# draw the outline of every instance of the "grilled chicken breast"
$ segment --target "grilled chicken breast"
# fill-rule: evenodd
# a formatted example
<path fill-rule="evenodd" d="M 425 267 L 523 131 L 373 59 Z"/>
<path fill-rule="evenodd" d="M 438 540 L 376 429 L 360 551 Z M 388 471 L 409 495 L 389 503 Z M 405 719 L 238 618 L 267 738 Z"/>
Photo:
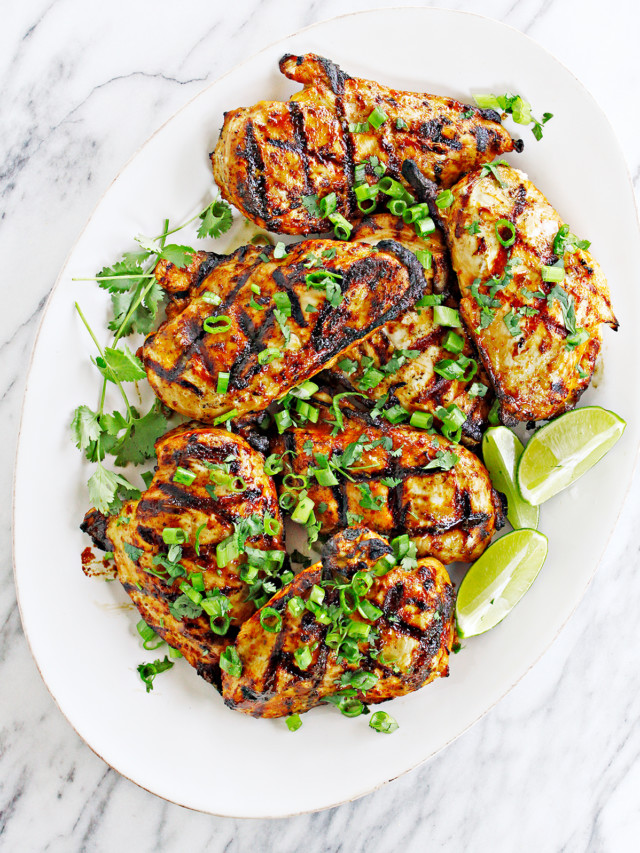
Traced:
<path fill-rule="evenodd" d="M 434 323 L 433 306 L 416 306 L 381 327 L 365 340 L 350 347 L 328 372 L 332 383 L 339 384 L 342 390 L 360 392 L 373 405 L 386 398 L 386 407 L 399 404 L 409 412 L 422 411 L 434 415 L 439 408 L 454 404 L 467 415 L 463 430 L 463 441 L 471 445 L 479 442 L 488 424 L 488 414 L 494 397 L 490 384 L 466 329 L 451 329 Z M 414 252 L 429 252 L 429 266 L 423 271 L 426 283 L 425 293 L 441 296 L 444 305 L 457 309 L 457 285 L 451 270 L 446 247 L 441 232 L 435 232 L 425 239 L 417 236 L 413 227 L 405 224 L 401 218 L 386 213 L 365 218 L 354 228 L 351 240 L 373 244 L 382 239 L 393 239 Z M 463 363 L 463 378 L 447 378 L 435 370 L 436 364 L 443 373 L 451 369 L 451 360 Z M 461 339 L 461 350 L 455 344 L 449 350 L 443 345 L 453 332 Z"/>
<path fill-rule="evenodd" d="M 425 282 L 421 267 L 414 255 L 394 241 L 381 241 L 377 247 L 315 239 L 290 246 L 286 258 L 276 260 L 273 248 L 244 246 L 224 261 L 214 254 L 202 262 L 200 270 L 210 265 L 210 272 L 185 271 L 183 285 L 190 298 L 184 309 L 146 338 L 141 355 L 150 384 L 162 401 L 180 414 L 208 423 L 224 420 L 226 414 L 238 415 L 262 410 L 293 387 L 333 363 L 350 344 L 361 339 L 414 303 L 423 294 Z M 166 266 L 159 271 L 160 278 L 167 278 Z"/>
<path fill-rule="evenodd" d="M 368 80 L 352 78 L 327 59 L 311 54 L 300 56 L 285 55 L 280 61 L 280 71 L 305 87 L 287 102 L 260 102 L 254 106 L 226 112 L 220 138 L 211 156 L 214 176 L 224 198 L 236 206 L 248 219 L 275 233 L 304 234 L 328 231 L 332 224 L 304 203 L 305 197 L 337 194 L 337 212 L 349 219 L 361 217 L 354 194 L 355 165 L 375 155 L 386 168 L 386 174 L 401 181 L 401 166 L 404 159 L 413 158 L 427 175 L 445 188 L 456 182 L 463 173 L 508 151 L 521 150 L 522 142 L 514 142 L 499 122 L 498 112 L 482 111 L 449 98 L 390 89 Z M 375 181 L 374 172 L 369 168 L 367 183 Z"/>
<path fill-rule="evenodd" d="M 416 567 L 408 570 L 396 566 L 380 577 L 372 570 L 380 558 L 393 553 L 388 543 L 370 530 L 355 527 L 338 534 L 325 545 L 321 562 L 303 571 L 242 626 L 235 643 L 241 667 L 241 674 L 223 673 L 223 698 L 229 707 L 257 717 L 277 717 L 303 712 L 330 699 L 341 707 L 342 703 L 357 701 L 375 704 L 416 690 L 438 677 L 448 675 L 448 658 L 454 636 L 453 617 L 454 592 L 445 568 L 435 559 L 418 559 Z M 373 582 L 363 598 L 375 608 L 368 611 L 372 618 L 363 617 L 358 610 L 348 615 L 341 609 L 338 585 L 349 585 L 357 573 Z M 319 588 L 324 595 L 320 611 L 305 609 L 292 611 L 288 605 L 294 598 L 313 608 L 309 595 Z M 279 629 L 275 617 L 264 614 L 267 607 L 281 619 Z M 360 683 L 364 689 L 352 687 Z"/>
<path fill-rule="evenodd" d="M 487 471 L 475 455 L 463 447 L 435 434 L 405 426 L 393 426 L 381 418 L 375 423 L 342 400 L 342 428 L 336 433 L 336 411 L 321 406 L 317 423 L 291 429 L 273 441 L 272 450 L 283 454 L 284 472 L 308 478 L 306 489 L 315 506 L 315 514 L 321 525 L 321 533 L 330 534 L 340 529 L 361 523 L 381 534 L 392 536 L 407 533 L 416 545 L 418 556 L 433 555 L 446 564 L 458 561 L 470 562 L 478 558 L 488 545 L 494 533 L 504 522 L 503 499 L 493 488 Z M 334 485 L 322 486 L 312 470 L 327 466 L 338 482 Z M 288 484 L 301 482 L 284 479 L 281 491 L 294 491 Z M 342 462 L 351 457 L 349 466 Z"/>
<path fill-rule="evenodd" d="M 617 328 L 606 280 L 601 269 L 589 252 L 580 248 L 554 208 L 523 173 L 505 164 L 473 171 L 453 187 L 454 203 L 439 211 L 451 251 L 452 265 L 458 277 L 461 295 L 460 313 L 472 336 L 498 396 L 503 423 L 548 419 L 574 407 L 591 380 L 601 343 L 600 324 Z M 415 166 L 407 164 L 405 171 L 417 185 L 421 179 Z M 422 193 L 433 198 L 437 188 L 422 181 Z"/>
<path fill-rule="evenodd" d="M 219 683 L 219 656 L 242 624 L 257 608 L 250 596 L 250 586 L 239 576 L 251 553 L 252 564 L 261 564 L 262 552 L 275 552 L 265 557 L 284 566 L 284 549 L 281 518 L 274 483 L 264 472 L 264 459 L 242 439 L 225 431 L 198 426 L 185 426 L 169 432 L 156 442 L 157 468 L 149 488 L 139 500 L 126 502 L 118 516 L 110 517 L 106 532 L 113 549 L 118 578 L 145 620 L 171 646 L 180 650 L 189 663 L 208 681 Z M 216 558 L 217 545 L 233 535 L 247 538 L 224 565 Z M 200 605 L 183 592 L 200 586 L 205 601 L 221 601 L 214 624 Z M 171 553 L 167 538 L 176 543 L 177 553 Z M 231 624 L 224 631 L 227 614 Z M 264 573 L 256 573 L 255 583 Z"/>

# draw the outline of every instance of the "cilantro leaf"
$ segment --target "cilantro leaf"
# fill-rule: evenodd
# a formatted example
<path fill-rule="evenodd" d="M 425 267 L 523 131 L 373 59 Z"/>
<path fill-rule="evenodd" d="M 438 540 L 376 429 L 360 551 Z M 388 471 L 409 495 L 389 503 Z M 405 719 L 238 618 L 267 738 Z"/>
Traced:
<path fill-rule="evenodd" d="M 140 548 L 133 545 L 128 542 L 124 542 L 124 550 L 126 554 L 133 562 L 137 562 L 144 553 L 143 549 Z"/>
<path fill-rule="evenodd" d="M 126 344 L 123 349 L 105 347 L 104 352 L 104 360 L 100 357 L 96 359 L 96 363 L 104 377 L 110 381 L 135 381 L 146 377 L 146 373 L 140 359 L 130 351 Z"/>
<path fill-rule="evenodd" d="M 381 483 L 386 486 L 390 489 L 397 487 L 402 482 L 402 478 L 385 477 L 381 479 Z"/>
<path fill-rule="evenodd" d="M 192 262 L 195 251 L 192 247 L 174 244 L 168 244 L 162 250 L 158 258 L 166 260 L 177 267 L 182 268 L 186 267 Z"/>
<path fill-rule="evenodd" d="M 159 659 L 151 663 L 144 663 L 137 666 L 137 671 L 146 688 L 147 693 L 153 690 L 153 681 L 156 675 L 173 667 L 174 663 L 165 655 L 163 660 Z"/>
<path fill-rule="evenodd" d="M 196 618 L 202 614 L 202 608 L 199 604 L 195 604 L 187 595 L 181 594 L 175 601 L 169 603 L 169 611 L 176 619 L 180 621 L 184 618 Z"/>
<path fill-rule="evenodd" d="M 447 471 L 453 469 L 459 460 L 459 458 L 453 451 L 438 449 L 435 457 L 427 465 L 423 466 L 423 470 L 432 470 Z"/>
<path fill-rule="evenodd" d="M 80 405 L 75 411 L 71 424 L 71 428 L 75 441 L 76 447 L 83 451 L 87 448 L 100 437 L 101 429 L 98 419 L 98 415 L 85 405 Z"/>
<path fill-rule="evenodd" d="M 361 498 L 358 504 L 364 509 L 369 509 L 375 511 L 381 510 L 384 505 L 385 501 L 382 495 L 376 497 L 372 493 L 370 485 L 366 483 L 362 484 L 358 484 L 358 488 L 361 494 Z"/>
<path fill-rule="evenodd" d="M 99 511 L 105 514 L 109 514 L 118 511 L 122 503 L 122 499 L 140 497 L 140 492 L 125 478 L 105 468 L 99 461 L 96 468 L 88 483 L 90 503 Z"/>
<path fill-rule="evenodd" d="M 323 217 L 317 203 L 318 199 L 317 193 L 313 195 L 303 196 L 301 200 L 303 205 L 307 210 L 310 215 L 315 218 L 322 219 Z"/>
<path fill-rule="evenodd" d="M 158 409 L 155 403 L 150 410 L 143 416 L 139 418 L 134 418 L 131 428 L 117 448 L 116 465 L 123 466 L 129 463 L 140 464 L 146 459 L 153 458 L 155 454 L 154 446 L 156 441 L 167 430 L 167 420 Z"/>
<path fill-rule="evenodd" d="M 210 204 L 199 216 L 202 221 L 197 233 L 197 236 L 202 239 L 208 237 L 218 238 L 230 229 L 233 221 L 231 208 L 225 201 L 218 199 Z"/>

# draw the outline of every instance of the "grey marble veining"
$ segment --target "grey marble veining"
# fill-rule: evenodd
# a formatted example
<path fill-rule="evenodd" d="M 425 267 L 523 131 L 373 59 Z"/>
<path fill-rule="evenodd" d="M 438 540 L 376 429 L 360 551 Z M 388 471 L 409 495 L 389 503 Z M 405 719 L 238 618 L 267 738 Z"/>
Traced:
<path fill-rule="evenodd" d="M 585 599 L 553 647 L 513 691 L 474 728 L 424 766 L 363 799 L 326 812 L 275 821 L 237 821 L 198 814 L 161 801 L 110 770 L 77 736 L 58 710 L 41 681 L 21 630 L 12 579 L 10 522 L 12 466 L 29 355 L 47 294 L 78 232 L 117 171 L 156 127 L 206 84 L 261 47 L 294 30 L 336 14 L 391 4 L 360 0 L 301 3 L 297 0 L 240 0 L 232 4 L 195 1 L 91 4 L 73 0 L 25 0 L 4 5 L 0 34 L 2 90 L 0 106 L 0 248 L 4 262 L 4 296 L 0 322 L 0 422 L 2 426 L 0 504 L 0 851 L 27 851 L 245 851 L 472 851 L 636 851 L 640 826 L 640 670 L 638 660 L 640 475 L 636 478 L 616 533 Z M 565 0 L 468 0 L 437 5 L 486 13 L 530 34 L 564 61 L 589 87 L 615 126 L 634 178 L 640 178 L 640 114 L 631 101 L 640 84 L 636 40 L 640 13 L 634 3 L 569 2 Z"/>

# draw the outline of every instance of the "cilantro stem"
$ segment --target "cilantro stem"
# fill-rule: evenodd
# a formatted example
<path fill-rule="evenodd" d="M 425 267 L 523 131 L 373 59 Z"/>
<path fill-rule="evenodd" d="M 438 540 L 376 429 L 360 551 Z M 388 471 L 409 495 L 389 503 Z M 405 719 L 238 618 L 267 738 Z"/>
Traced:
<path fill-rule="evenodd" d="M 164 239 L 168 236 L 181 230 L 205 213 L 212 203 L 212 201 L 200 211 L 182 224 L 170 230 L 166 230 L 168 227 L 168 220 L 165 220 L 165 229 L 163 233 L 157 237 L 153 238 L 153 242 L 162 241 L 161 245 L 164 249 Z"/>
<path fill-rule="evenodd" d="M 140 273 L 142 274 L 121 275 L 86 277 L 76 277 L 72 278 L 72 281 L 96 281 L 119 280 L 131 280 L 143 278 L 151 278 L 155 277 L 153 273 Z"/>
<path fill-rule="evenodd" d="M 131 408 L 128 398 L 120 381 L 111 369 L 109 368 L 105 358 L 104 352 L 77 302 L 75 302 L 75 307 L 98 350 L 100 355 L 107 365 L 112 377 L 120 392 L 127 409 L 129 420 L 133 420 Z M 106 379 L 103 380 L 103 388 L 102 401 L 100 411 L 100 416 L 103 412 L 103 408 L 106 385 Z"/>

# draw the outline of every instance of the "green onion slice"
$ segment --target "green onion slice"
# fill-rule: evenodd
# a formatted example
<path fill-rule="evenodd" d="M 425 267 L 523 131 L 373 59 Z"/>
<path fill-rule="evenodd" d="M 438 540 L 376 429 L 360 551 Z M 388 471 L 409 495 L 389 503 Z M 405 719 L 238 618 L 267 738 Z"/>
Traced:
<path fill-rule="evenodd" d="M 516 240 L 516 230 L 513 223 L 506 219 L 499 219 L 495 224 L 495 232 L 498 240 L 503 247 L 507 248 L 513 245 Z"/>
<path fill-rule="evenodd" d="M 280 613 L 273 607 L 263 607 L 260 613 L 260 622 L 263 629 L 270 633 L 278 633 L 282 627 L 282 618 Z"/>
<path fill-rule="evenodd" d="M 232 325 L 231 320 L 227 315 L 219 315 L 217 316 L 211 316 L 205 319 L 203 326 L 204 331 L 210 334 L 220 334 L 228 331 Z"/>

